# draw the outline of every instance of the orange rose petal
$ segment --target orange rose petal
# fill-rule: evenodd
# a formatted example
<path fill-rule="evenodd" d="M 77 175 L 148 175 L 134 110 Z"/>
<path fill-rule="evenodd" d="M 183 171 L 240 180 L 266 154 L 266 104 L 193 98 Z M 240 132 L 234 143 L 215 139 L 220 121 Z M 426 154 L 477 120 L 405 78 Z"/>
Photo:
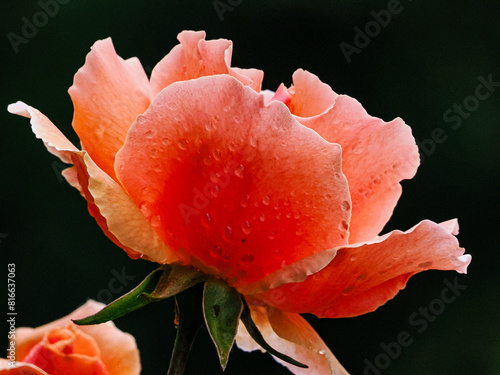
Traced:
<path fill-rule="evenodd" d="M 268 106 L 263 105 L 263 97 L 226 74 L 172 84 L 159 94 L 146 113 L 137 120 L 130 132 L 124 147 L 117 155 L 117 175 L 124 187 L 166 243 L 171 246 L 183 262 L 191 263 L 207 272 L 212 272 L 235 284 L 254 282 L 283 267 L 314 253 L 346 243 L 350 203 L 347 184 L 341 172 L 339 146 L 325 141 L 314 132 L 297 123 L 283 104 L 274 101 Z"/>
<path fill-rule="evenodd" d="M 164 57 L 156 66 L 153 70 L 151 77 L 151 84 L 153 87 L 154 94 L 156 94 L 166 87 L 175 82 L 198 78 L 204 76 L 219 74 L 229 74 L 256 91 L 260 91 L 261 84 L 263 77 L 263 72 L 256 69 L 249 69 L 231 68 L 232 41 L 223 39 L 205 41 L 205 31 L 183 31 L 177 36 L 181 44 L 174 47 L 169 54 Z"/>
<path fill-rule="evenodd" d="M 252 318 L 268 344 L 276 350 L 291 357 L 296 360 L 307 365 L 308 369 L 299 368 L 274 357 L 274 359 L 289 369 L 293 374 L 300 375 L 324 375 L 328 374 L 343 375 L 348 375 L 348 373 L 338 361 L 324 342 L 304 318 L 297 314 L 288 313 L 275 309 L 250 305 Z M 241 349 L 247 351 L 252 351 L 261 348 L 252 340 L 242 323 L 238 328 L 238 333 L 236 339 L 237 346 Z"/>
<path fill-rule="evenodd" d="M 118 329 L 113 322 L 108 322 L 103 324 L 90 326 L 78 326 L 78 330 L 93 338 L 100 350 L 100 357 L 108 370 L 108 375 L 138 375 L 141 371 L 141 367 L 139 353 L 133 336 Z M 28 354 L 43 338 L 46 333 L 53 329 L 58 328 L 65 327 L 70 323 L 72 319 L 80 319 L 93 314 L 101 310 L 105 305 L 96 301 L 90 300 L 69 315 L 47 324 L 36 328 L 31 328 L 21 327 L 16 330 L 16 348 L 17 360 L 22 362 Z"/>
<path fill-rule="evenodd" d="M 138 60 L 134 58 L 125 61 L 116 54 L 111 39 L 109 38 L 95 43 L 91 51 L 87 56 L 85 64 L 77 73 L 74 78 L 74 83 L 69 90 L 74 106 L 73 126 L 81 141 L 82 145 L 99 167 L 105 171 L 110 177 L 115 178 L 114 165 L 114 157 L 117 151 L 122 147 L 129 128 L 138 115 L 145 111 L 149 105 L 152 97 L 150 85 L 147 76 Z"/>
<path fill-rule="evenodd" d="M 98 167 L 87 154 L 84 158 L 89 176 L 88 189 L 99 212 L 105 219 L 107 228 L 119 241 L 121 245 L 131 249 L 144 256 L 148 259 L 162 264 L 175 262 L 177 258 L 172 251 L 161 239 L 140 210 L 119 184 L 118 184 Z"/>
<path fill-rule="evenodd" d="M 320 79 L 315 75 L 301 69 L 295 71 L 292 77 L 293 81 L 293 86 L 288 90 L 291 97 L 290 103 L 288 105 L 292 113 L 296 116 L 305 118 L 318 115 L 329 109 L 329 108 L 338 96 L 331 88 L 330 86 L 320 81 Z"/>
<path fill-rule="evenodd" d="M 10 365 L 10 361 L 6 359 L 0 358 L 0 375 L 50 375 L 44 371 L 32 364 L 20 362 L 15 362 L 15 367 Z"/>
<path fill-rule="evenodd" d="M 419 272 L 430 269 L 445 270 L 454 270 L 464 274 L 471 259 L 470 255 L 464 255 L 464 249 L 459 247 L 458 242 L 451 232 L 453 228 L 448 221 L 444 226 L 426 220 L 406 232 L 394 231 L 372 242 L 357 244 L 339 248 L 336 256 L 329 265 L 303 282 L 288 284 L 259 295 L 257 297 L 283 310 L 300 313 L 312 313 L 318 316 L 331 318 L 357 316 L 373 311 L 393 297 L 405 286 L 409 277 Z"/>
<path fill-rule="evenodd" d="M 394 208 L 401 194 L 400 180 L 413 178 L 419 165 L 418 149 L 409 127 L 399 118 L 387 123 L 380 119 L 369 116 L 359 102 L 352 98 L 344 95 L 338 96 L 326 85 L 320 82 L 318 78 L 309 72 L 299 70 L 293 75 L 294 85 L 289 91 L 293 94 L 290 106 L 292 113 L 298 116 L 298 121 L 316 131 L 328 141 L 340 144 L 342 148 L 342 169 L 348 180 L 352 202 L 352 218 L 350 224 L 350 243 L 355 243 L 369 241 L 379 234 L 391 216 Z"/>

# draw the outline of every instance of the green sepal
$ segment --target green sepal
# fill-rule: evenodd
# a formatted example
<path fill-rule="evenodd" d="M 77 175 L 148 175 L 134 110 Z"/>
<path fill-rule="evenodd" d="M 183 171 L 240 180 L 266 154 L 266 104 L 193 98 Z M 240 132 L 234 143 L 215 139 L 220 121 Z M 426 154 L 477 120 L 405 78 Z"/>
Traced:
<path fill-rule="evenodd" d="M 217 279 L 209 279 L 205 284 L 203 299 L 203 311 L 206 324 L 211 337 L 216 347 L 222 369 L 225 370 L 231 349 L 234 343 L 239 321 L 243 308 L 243 306 L 240 294 L 233 288 L 229 287 L 225 282 Z"/>
<path fill-rule="evenodd" d="M 241 315 L 241 319 L 251 337 L 264 349 L 270 354 L 284 361 L 301 368 L 308 368 L 308 366 L 302 363 L 297 361 L 290 357 L 284 354 L 277 351 L 268 344 L 264 339 L 262 335 L 253 321 L 251 317 L 250 309 L 246 303 L 243 298 L 243 310 Z"/>
<path fill-rule="evenodd" d="M 100 311 L 95 314 L 85 318 L 72 321 L 79 325 L 91 325 L 104 323 L 118 318 L 128 313 L 138 309 L 146 305 L 151 302 L 143 298 L 140 298 L 142 294 L 154 291 L 164 271 L 165 265 L 153 271 L 134 289 L 109 304 Z"/>
<path fill-rule="evenodd" d="M 206 275 L 205 275 L 190 268 L 175 264 L 173 264 L 164 266 L 164 271 L 159 280 L 154 291 L 144 291 L 141 296 L 151 302 L 169 298 L 176 295 L 193 286 L 206 280 Z"/>

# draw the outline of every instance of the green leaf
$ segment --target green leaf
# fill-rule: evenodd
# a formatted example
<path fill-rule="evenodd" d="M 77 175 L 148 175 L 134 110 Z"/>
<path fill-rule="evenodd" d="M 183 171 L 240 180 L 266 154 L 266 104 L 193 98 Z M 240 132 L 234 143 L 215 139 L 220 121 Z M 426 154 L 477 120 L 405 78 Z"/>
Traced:
<path fill-rule="evenodd" d="M 184 291 L 205 280 L 206 276 L 188 267 L 186 267 L 176 264 L 172 264 L 165 267 L 164 272 L 161 276 L 154 290 L 150 292 L 143 292 L 142 295 L 145 299 L 151 302 L 153 301 L 157 301 L 174 296 Z"/>
<path fill-rule="evenodd" d="M 216 279 L 209 279 L 205 285 L 203 300 L 203 310 L 206 324 L 213 341 L 217 349 L 222 369 L 225 370 L 231 349 L 234 342 L 240 317 L 243 307 L 240 294 L 235 289 L 230 287 L 223 281 Z"/>
<path fill-rule="evenodd" d="M 268 344 L 264 339 L 262 335 L 253 321 L 251 317 L 250 309 L 243 298 L 243 310 L 241 315 L 241 319 L 251 337 L 264 349 L 269 353 L 282 360 L 298 367 L 303 368 L 308 368 L 308 366 L 302 363 L 297 361 L 290 357 L 284 354 L 277 351 Z"/>
<path fill-rule="evenodd" d="M 74 323 L 81 325 L 90 325 L 103 323 L 112 320 L 116 319 L 128 313 L 138 309 L 148 304 L 150 301 L 139 297 L 143 294 L 152 292 L 156 287 L 161 275 L 164 273 L 165 267 L 164 265 L 149 274 L 138 286 L 128 293 L 122 296 L 109 304 L 100 311 L 95 314 L 83 319 L 74 320 Z"/>

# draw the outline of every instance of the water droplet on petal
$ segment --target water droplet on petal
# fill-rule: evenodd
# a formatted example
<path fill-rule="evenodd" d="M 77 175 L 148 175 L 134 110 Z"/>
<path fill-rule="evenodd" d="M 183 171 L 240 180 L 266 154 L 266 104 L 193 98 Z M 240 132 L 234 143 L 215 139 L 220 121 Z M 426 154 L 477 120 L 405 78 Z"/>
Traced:
<path fill-rule="evenodd" d="M 346 295 L 353 291 L 354 287 L 354 285 L 349 285 L 351 286 L 347 286 L 341 293 L 344 295 Z"/>
<path fill-rule="evenodd" d="M 249 199 L 245 197 L 246 198 L 242 198 L 240 201 L 240 204 L 243 208 L 248 207 L 249 201 Z"/>
<path fill-rule="evenodd" d="M 348 230 L 349 226 L 350 225 L 346 222 L 348 221 L 342 220 L 340 224 L 339 225 L 339 229 L 344 230 Z"/>
<path fill-rule="evenodd" d="M 305 206 L 307 207 L 311 207 L 313 203 L 311 199 L 309 199 L 305 202 Z"/>
<path fill-rule="evenodd" d="M 179 114 L 178 114 L 174 116 L 174 120 L 177 122 L 181 122 L 183 120 L 183 116 Z"/>
<path fill-rule="evenodd" d="M 235 143 L 234 142 L 230 142 L 228 146 L 228 149 L 233 152 L 235 151 L 237 147 Z"/>
<path fill-rule="evenodd" d="M 177 109 L 178 105 L 177 107 L 177 103 L 173 102 L 169 102 L 168 104 L 168 108 L 173 111 Z"/>
<path fill-rule="evenodd" d="M 165 138 L 162 139 L 162 141 L 163 145 L 167 146 L 171 144 L 171 143 L 170 139 L 165 137 Z"/>
<path fill-rule="evenodd" d="M 148 139 L 152 139 L 154 136 L 155 132 L 151 130 L 150 130 L 145 133 L 145 137 Z"/>
<path fill-rule="evenodd" d="M 301 212 L 299 211 L 295 212 L 293 214 L 294 219 L 299 219 L 301 216 Z"/>
<path fill-rule="evenodd" d="M 268 235 L 268 237 L 270 240 L 274 240 L 276 237 L 276 231 L 271 231 Z"/>
<path fill-rule="evenodd" d="M 151 149 L 150 156 L 153 158 L 158 158 L 160 154 L 159 150 L 157 149 L 153 149 L 152 151 Z"/>
<path fill-rule="evenodd" d="M 201 217 L 202 224 L 206 227 L 208 228 L 209 227 L 213 224 L 213 220 L 212 216 L 208 213 L 204 213 Z"/>
<path fill-rule="evenodd" d="M 205 126 L 206 130 L 210 132 L 213 128 L 213 123 L 209 121 L 206 124 L 205 122 Z"/>
<path fill-rule="evenodd" d="M 208 190 L 209 190 L 210 195 L 215 198 L 219 196 L 220 190 L 218 186 L 219 185 L 210 185 Z"/>
<path fill-rule="evenodd" d="M 367 274 L 365 273 L 362 274 L 357 277 L 357 281 L 361 281 L 366 279 L 367 278 Z"/>
<path fill-rule="evenodd" d="M 304 230 L 301 228 L 300 228 L 296 231 L 296 235 L 299 236 L 303 235 L 304 234 Z"/>
<path fill-rule="evenodd" d="M 182 150 L 186 150 L 188 147 L 188 141 L 184 138 L 182 138 L 178 140 L 178 147 Z"/>
<path fill-rule="evenodd" d="M 243 233 L 248 235 L 249 234 L 251 233 L 252 229 L 252 228 L 251 224 L 247 221 L 246 220 L 243 224 L 242 222 L 241 228 Z"/>
<path fill-rule="evenodd" d="M 161 217 L 158 215 L 154 215 L 150 217 L 150 224 L 154 227 L 160 227 L 161 225 Z"/>
<path fill-rule="evenodd" d="M 218 161 L 221 159 L 221 151 L 218 149 L 214 149 L 212 153 L 215 160 Z"/>
<path fill-rule="evenodd" d="M 245 173 L 245 167 L 243 165 L 239 165 L 234 169 L 234 173 L 237 177 L 242 178 L 244 177 Z"/>
<path fill-rule="evenodd" d="M 222 255 L 222 250 L 220 246 L 216 244 L 217 245 L 214 245 L 210 251 L 210 253 L 213 257 L 218 258 Z"/>
<path fill-rule="evenodd" d="M 256 148 L 258 145 L 258 139 L 256 137 L 252 137 L 250 140 L 250 143 L 252 147 Z"/>
<path fill-rule="evenodd" d="M 269 196 L 267 195 L 265 195 L 262 199 L 262 201 L 263 205 L 267 205 L 266 206 L 270 204 L 271 202 L 271 200 Z"/>
<path fill-rule="evenodd" d="M 149 192 L 149 188 L 147 187 L 145 187 L 141 190 L 142 194 L 147 194 Z"/>
<path fill-rule="evenodd" d="M 228 112 L 232 109 L 231 108 L 230 106 L 226 106 L 223 108 L 224 112 Z"/>
<path fill-rule="evenodd" d="M 355 261 L 357 258 L 357 254 L 352 254 L 350 258 L 350 261 Z"/>
<path fill-rule="evenodd" d="M 146 121 L 146 119 L 142 116 L 138 116 L 137 121 L 139 124 L 144 124 Z"/>
<path fill-rule="evenodd" d="M 281 212 L 276 215 L 276 219 L 280 220 L 283 219 L 283 215 Z"/>
<path fill-rule="evenodd" d="M 349 202 L 347 201 L 343 201 L 341 204 L 341 208 L 346 211 L 348 211 L 350 208 L 351 207 Z"/>
<path fill-rule="evenodd" d="M 222 234 L 223 239 L 227 242 L 230 243 L 233 241 L 234 237 L 234 233 L 232 228 L 228 226 L 223 229 Z"/>
<path fill-rule="evenodd" d="M 326 351 L 324 350 L 320 350 L 318 353 L 321 355 L 325 355 L 326 353 Z"/>

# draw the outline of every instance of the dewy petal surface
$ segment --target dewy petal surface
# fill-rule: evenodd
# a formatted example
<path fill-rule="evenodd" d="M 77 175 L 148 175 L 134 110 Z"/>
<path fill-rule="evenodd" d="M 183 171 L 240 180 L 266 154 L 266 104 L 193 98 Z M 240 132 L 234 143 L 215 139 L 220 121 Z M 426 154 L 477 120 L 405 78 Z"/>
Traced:
<path fill-rule="evenodd" d="M 249 304 L 251 310 L 252 318 L 268 344 L 279 352 L 283 353 L 300 362 L 306 364 L 309 368 L 305 369 L 294 366 L 276 358 L 275 359 L 290 370 L 293 374 L 300 375 L 348 375 L 348 373 L 339 362 L 327 346 L 305 319 L 298 314 L 288 313 L 263 306 L 257 306 Z M 240 323 L 236 342 L 239 348 L 246 351 L 252 351 L 258 349 L 253 340 L 245 329 L 244 325 Z"/>
<path fill-rule="evenodd" d="M 154 94 L 156 94 L 166 87 L 175 82 L 198 78 L 204 76 L 219 74 L 228 74 L 236 78 L 259 93 L 263 77 L 263 72 L 256 69 L 249 69 L 231 68 L 232 42 L 226 39 L 210 40 L 205 40 L 205 31 L 183 31 L 177 36 L 181 44 L 174 47 L 169 54 L 162 59 L 153 70 L 151 77 L 151 84 L 153 88 Z"/>
<path fill-rule="evenodd" d="M 95 43 L 87 57 L 85 64 L 75 75 L 73 84 L 69 90 L 74 106 L 73 126 L 81 141 L 83 147 L 101 169 L 114 179 L 114 158 L 116 153 L 122 146 L 125 140 L 127 132 L 137 116 L 145 111 L 149 105 L 152 98 L 152 93 L 150 84 L 146 74 L 139 61 L 135 58 L 124 60 L 116 54 L 112 42 L 109 38 Z"/>
<path fill-rule="evenodd" d="M 404 288 L 409 277 L 419 272 L 430 269 L 443 270 L 455 270 L 464 274 L 471 259 L 470 255 L 464 255 L 464 249 L 459 247 L 458 241 L 451 232 L 455 227 L 446 222 L 444 226 L 425 220 L 406 232 L 393 231 L 371 242 L 339 247 L 336 256 L 328 266 L 301 283 L 290 283 L 256 296 L 281 310 L 300 313 L 312 313 L 318 316 L 331 318 L 357 316 L 373 311 L 397 294 L 399 290 Z"/>
<path fill-rule="evenodd" d="M 419 164 L 418 150 L 410 128 L 399 118 L 389 122 L 368 115 L 360 103 L 349 96 L 336 94 L 311 73 L 299 69 L 293 76 L 294 86 L 290 89 L 292 96 L 290 107 L 300 123 L 316 131 L 328 141 L 340 144 L 342 148 L 342 169 L 349 183 L 352 202 L 352 216 L 350 224 L 350 243 L 369 241 L 379 234 L 391 216 L 401 193 L 400 181 L 414 177 Z"/>
<path fill-rule="evenodd" d="M 255 281 L 287 265 L 314 253 L 347 243 L 350 200 L 346 180 L 341 172 L 340 147 L 327 142 L 312 131 L 296 122 L 282 103 L 273 102 L 268 106 L 264 105 L 262 96 L 226 74 L 172 84 L 160 93 L 145 114 L 138 119 L 131 129 L 124 147 L 117 155 L 117 176 L 124 187 L 166 243 L 171 246 L 183 262 L 193 264 L 207 272 L 217 274 L 235 285 Z"/>

